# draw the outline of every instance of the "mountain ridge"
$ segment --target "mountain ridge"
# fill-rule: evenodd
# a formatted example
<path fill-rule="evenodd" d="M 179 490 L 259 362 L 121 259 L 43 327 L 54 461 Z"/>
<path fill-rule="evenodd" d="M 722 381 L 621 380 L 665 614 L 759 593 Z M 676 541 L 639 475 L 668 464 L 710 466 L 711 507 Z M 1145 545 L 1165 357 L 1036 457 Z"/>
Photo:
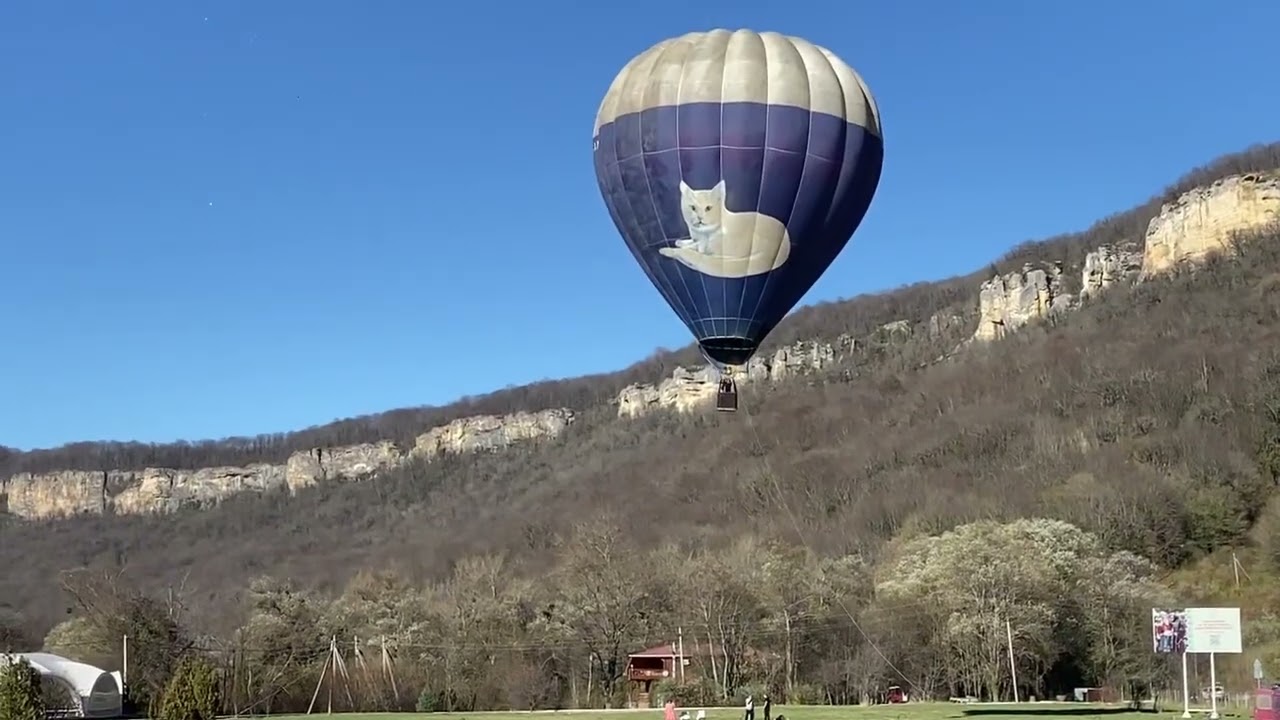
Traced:
<path fill-rule="evenodd" d="M 514 443 L 559 435 L 576 414 L 603 405 L 617 406 L 621 416 L 633 417 L 656 406 L 687 411 L 705 404 L 715 388 L 706 371 L 695 367 L 697 352 L 692 344 L 677 351 L 661 351 L 620 371 L 534 383 L 436 407 L 403 408 L 336 421 L 292 432 L 178 443 L 78 442 L 51 449 L 17 451 L 0 446 L 0 501 L 0 512 L 24 506 L 11 500 L 16 480 L 30 482 L 38 476 L 77 471 L 103 474 L 101 486 L 163 485 L 181 471 L 225 470 L 230 482 L 258 490 L 281 484 L 293 490 L 332 477 L 347 479 L 365 476 L 433 441 L 439 445 L 433 452 L 505 448 Z M 1055 301 L 1064 308 L 1138 274 L 1157 274 L 1178 261 L 1203 261 L 1204 248 L 1172 248 L 1166 231 L 1158 257 L 1163 268 L 1135 270 L 1133 256 L 1146 250 L 1154 224 L 1162 215 L 1185 210 L 1188 197 L 1209 191 L 1217 182 L 1280 169 L 1280 142 L 1253 146 L 1194 169 L 1142 205 L 1104 218 L 1085 230 L 1021 244 L 988 266 L 984 283 L 982 270 L 934 282 L 916 283 L 890 291 L 801 307 L 774 332 L 754 361 L 749 376 L 777 380 L 825 367 L 848 355 L 857 343 L 875 342 L 880 334 L 910 334 L 923 325 L 932 338 L 953 337 L 955 328 L 976 325 L 971 340 L 993 340 L 1037 318 L 1053 314 Z M 507 426 L 537 425 L 546 416 L 557 416 L 543 433 L 517 429 L 518 440 L 474 441 L 466 436 L 466 426 L 483 425 L 488 433 L 502 435 Z M 281 465 L 280 478 L 261 481 L 238 479 L 240 469 Z M 34 517 L 93 510 L 94 502 L 81 502 L 49 512 L 19 512 Z M 325 452 L 341 457 L 333 474 L 321 469 Z M 837 335 L 814 328 L 815 324 L 842 329 Z M 835 321 L 815 322 L 821 315 L 840 315 Z M 150 493 L 164 495 L 159 486 Z"/>

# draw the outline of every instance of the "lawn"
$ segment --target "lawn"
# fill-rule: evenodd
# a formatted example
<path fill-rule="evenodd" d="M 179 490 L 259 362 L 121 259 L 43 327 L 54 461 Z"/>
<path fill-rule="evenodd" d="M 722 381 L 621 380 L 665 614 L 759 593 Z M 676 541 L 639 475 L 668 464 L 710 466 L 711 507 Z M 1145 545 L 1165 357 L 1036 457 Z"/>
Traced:
<path fill-rule="evenodd" d="M 1076 703 L 994 704 L 913 703 L 898 705 L 854 706 L 775 706 L 773 720 L 783 716 L 788 720 L 1087 720 L 1093 718 L 1109 720 L 1152 720 L 1153 714 L 1149 712 L 1140 713 L 1117 707 Z M 554 715 L 566 716 L 575 720 L 663 720 L 662 708 L 643 710 L 574 710 L 527 712 L 488 712 L 413 714 L 369 714 L 363 713 L 341 714 L 340 720 L 521 720 Z M 739 708 L 711 708 L 706 711 L 707 720 L 741 720 L 744 712 Z M 1252 714 L 1249 708 L 1226 706 L 1220 708 L 1220 716 L 1234 720 L 1248 719 Z M 1158 717 L 1175 718 L 1181 715 L 1181 707 L 1175 704 L 1162 707 Z M 1207 710 L 1193 711 L 1195 720 L 1208 720 Z M 307 715 L 279 716 L 299 720 Z M 762 714 L 757 706 L 755 719 L 762 720 Z M 322 709 L 312 715 L 324 715 Z"/>

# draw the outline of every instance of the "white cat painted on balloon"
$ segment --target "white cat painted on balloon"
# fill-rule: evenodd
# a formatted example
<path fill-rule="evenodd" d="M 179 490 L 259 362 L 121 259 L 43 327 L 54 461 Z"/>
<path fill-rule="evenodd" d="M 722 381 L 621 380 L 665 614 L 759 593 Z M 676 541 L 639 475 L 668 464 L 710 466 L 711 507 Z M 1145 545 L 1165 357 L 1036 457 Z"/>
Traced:
<path fill-rule="evenodd" d="M 788 260 L 791 247 L 788 231 L 783 223 L 773 217 L 753 211 L 735 213 L 725 208 L 725 183 L 723 179 L 710 189 L 694 189 L 680 181 L 680 199 L 682 216 L 688 228 L 689 237 L 676 240 L 674 247 L 661 248 L 659 252 L 698 272 L 721 278 L 740 278 L 776 270 Z"/>

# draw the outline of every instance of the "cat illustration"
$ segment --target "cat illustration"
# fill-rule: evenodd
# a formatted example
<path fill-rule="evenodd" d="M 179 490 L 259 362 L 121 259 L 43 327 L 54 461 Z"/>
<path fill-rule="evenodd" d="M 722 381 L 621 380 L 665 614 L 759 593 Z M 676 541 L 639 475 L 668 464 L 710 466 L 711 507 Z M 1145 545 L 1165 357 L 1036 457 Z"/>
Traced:
<path fill-rule="evenodd" d="M 736 213 L 725 208 L 725 182 L 722 180 L 710 189 L 694 189 L 680 181 L 681 212 L 690 236 L 676 240 L 673 247 L 659 249 L 662 255 L 676 260 L 696 271 L 719 277 L 743 277 L 763 273 L 780 267 L 789 258 L 790 240 L 786 226 L 775 218 L 752 211 Z"/>
<path fill-rule="evenodd" d="M 703 255 L 719 254 L 722 246 L 722 218 L 727 214 L 724 208 L 725 196 L 725 184 L 723 179 L 710 189 L 698 190 L 691 189 L 682 179 L 679 186 L 682 217 L 686 224 L 690 237 L 676 240 L 675 245 L 678 248 L 692 247 Z"/>

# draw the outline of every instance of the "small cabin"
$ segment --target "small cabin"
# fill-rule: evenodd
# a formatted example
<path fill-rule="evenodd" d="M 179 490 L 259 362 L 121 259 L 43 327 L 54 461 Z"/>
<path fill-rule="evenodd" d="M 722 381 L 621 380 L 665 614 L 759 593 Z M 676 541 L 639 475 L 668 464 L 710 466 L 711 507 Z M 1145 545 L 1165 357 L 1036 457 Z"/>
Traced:
<path fill-rule="evenodd" d="M 689 648 L 682 657 L 677 646 L 670 644 L 664 644 L 629 655 L 627 664 L 628 706 L 635 709 L 645 709 L 653 706 L 652 694 L 658 682 L 671 678 L 679 679 L 681 667 L 688 671 L 691 661 Z"/>

